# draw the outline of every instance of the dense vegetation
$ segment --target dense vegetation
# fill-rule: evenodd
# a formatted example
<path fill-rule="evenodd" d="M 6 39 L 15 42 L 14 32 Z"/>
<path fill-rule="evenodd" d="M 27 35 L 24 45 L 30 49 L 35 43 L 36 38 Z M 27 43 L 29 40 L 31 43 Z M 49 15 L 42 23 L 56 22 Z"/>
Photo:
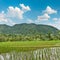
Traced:
<path fill-rule="evenodd" d="M 59 35 L 47 34 L 34 35 L 25 35 L 13 34 L 15 35 L 7 34 L 0 34 L 0 42 L 7 41 L 35 41 L 40 40 L 38 41 L 44 40 L 42 41 L 49 40 L 49 41 L 52 40 L 60 40 L 60 33 Z"/>
<path fill-rule="evenodd" d="M 30 41 L 34 40 L 32 41 L 36 40 L 40 40 L 38 41 L 43 40 L 60 40 L 60 35 L 59 30 L 54 27 L 46 25 L 42 25 L 30 24 L 22 23 L 24 24 L 17 24 L 13 26 L 4 25 L 0 25 L 0 41 L 28 41 L 26 40 Z"/>
<path fill-rule="evenodd" d="M 30 24 L 17 24 L 13 26 L 4 25 L 0 25 L 0 53 L 3 52 L 7 52 L 16 50 L 17 51 L 21 51 L 19 50 L 24 51 L 27 50 L 25 51 L 33 50 L 37 49 L 41 47 L 51 47 L 60 46 L 60 34 L 59 30 L 54 27 L 46 25 L 42 25 Z M 52 40 L 54 41 L 51 41 Z"/>
<path fill-rule="evenodd" d="M 30 35 L 35 35 L 38 34 L 36 35 L 40 34 L 44 34 L 48 33 L 57 34 L 59 30 L 57 28 L 47 25 L 36 24 L 30 23 L 32 24 L 21 23 L 23 24 L 17 24 L 13 26 L 4 25 L 0 25 L 0 33 L 3 34 L 17 34 Z"/>

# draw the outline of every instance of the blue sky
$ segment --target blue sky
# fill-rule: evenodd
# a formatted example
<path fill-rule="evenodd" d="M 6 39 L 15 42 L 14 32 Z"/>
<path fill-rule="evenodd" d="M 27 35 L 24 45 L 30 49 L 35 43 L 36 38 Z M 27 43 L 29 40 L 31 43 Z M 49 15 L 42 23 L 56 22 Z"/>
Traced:
<path fill-rule="evenodd" d="M 0 24 L 4 24 L 11 25 L 23 23 L 31 23 L 42 24 L 51 25 L 59 29 L 60 29 L 60 0 L 0 0 Z"/>

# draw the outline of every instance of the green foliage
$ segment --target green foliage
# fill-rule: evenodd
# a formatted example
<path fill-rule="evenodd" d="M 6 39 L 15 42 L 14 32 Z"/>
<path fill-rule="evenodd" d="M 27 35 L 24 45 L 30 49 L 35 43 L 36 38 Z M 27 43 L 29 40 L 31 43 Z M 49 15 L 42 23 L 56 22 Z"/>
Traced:
<path fill-rule="evenodd" d="M 21 24 L 17 24 L 13 26 L 1 25 L 0 26 L 0 33 L 3 34 L 17 34 L 30 35 L 35 35 L 38 34 L 36 35 L 41 34 L 47 34 L 48 33 L 57 34 L 59 30 L 54 27 L 46 25 L 43 25 L 39 24 L 41 25 L 33 24 L 28 24 L 25 23 Z"/>
<path fill-rule="evenodd" d="M 22 23 L 24 24 L 17 24 L 13 26 L 1 25 L 0 26 L 0 42 L 5 41 L 27 41 L 27 40 L 29 41 L 34 40 L 32 41 L 36 40 L 40 40 L 38 41 L 43 40 L 60 40 L 60 34 L 59 30 L 54 27 L 46 25 L 40 25 L 32 24 L 28 24 Z"/>
<path fill-rule="evenodd" d="M 14 35 L 10 34 L 0 34 L 0 42 L 6 41 L 4 42 L 9 41 L 39 41 L 44 40 L 42 41 L 49 40 L 47 41 L 54 40 L 60 40 L 60 35 L 47 34 L 43 34 L 35 35 L 25 35 L 13 34 Z"/>

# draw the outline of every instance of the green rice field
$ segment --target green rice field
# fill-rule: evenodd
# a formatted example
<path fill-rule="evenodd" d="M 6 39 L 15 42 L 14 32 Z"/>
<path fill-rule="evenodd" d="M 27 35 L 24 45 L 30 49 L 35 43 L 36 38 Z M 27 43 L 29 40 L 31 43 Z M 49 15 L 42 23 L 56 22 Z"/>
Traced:
<path fill-rule="evenodd" d="M 60 45 L 60 41 L 58 39 L 57 41 L 53 40 L 54 41 L 23 41 L 11 42 L 0 42 L 0 53 L 3 52 L 15 51 L 19 52 L 17 51 L 25 51 L 34 50 L 39 48 L 43 48 L 48 47 L 46 48 L 53 47 L 59 47 Z"/>

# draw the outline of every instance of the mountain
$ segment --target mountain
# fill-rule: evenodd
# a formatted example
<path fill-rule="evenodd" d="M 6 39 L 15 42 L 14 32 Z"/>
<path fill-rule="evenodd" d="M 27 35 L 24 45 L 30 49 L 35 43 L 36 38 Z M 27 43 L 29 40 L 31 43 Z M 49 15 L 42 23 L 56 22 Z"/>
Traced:
<path fill-rule="evenodd" d="M 28 35 L 35 34 L 44 34 L 49 33 L 56 34 L 60 31 L 56 28 L 48 25 L 36 24 L 30 23 L 32 24 L 23 23 L 21 24 L 17 24 L 13 26 L 9 26 L 4 24 L 0 25 L 0 34 L 21 34 L 25 35 L 30 34 Z"/>

